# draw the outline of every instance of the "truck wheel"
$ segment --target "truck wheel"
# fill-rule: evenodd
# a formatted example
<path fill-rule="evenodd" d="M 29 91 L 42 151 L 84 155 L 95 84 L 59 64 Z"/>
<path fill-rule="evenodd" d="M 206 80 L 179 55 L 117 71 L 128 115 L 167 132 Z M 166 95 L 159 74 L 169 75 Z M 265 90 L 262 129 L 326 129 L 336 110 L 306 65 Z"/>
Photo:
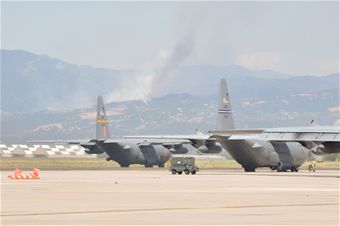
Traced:
<path fill-rule="evenodd" d="M 186 175 L 190 174 L 190 171 L 187 169 L 185 169 L 184 172 Z"/>
<path fill-rule="evenodd" d="M 175 169 L 172 169 L 171 172 L 174 176 L 177 172 Z"/>
<path fill-rule="evenodd" d="M 183 172 L 178 172 L 179 175 L 183 174 L 181 173 Z"/>
<path fill-rule="evenodd" d="M 194 170 L 190 173 L 193 175 L 196 174 L 196 170 Z"/>
<path fill-rule="evenodd" d="M 313 165 L 311 164 L 308 166 L 309 172 L 312 172 L 314 169 Z"/>

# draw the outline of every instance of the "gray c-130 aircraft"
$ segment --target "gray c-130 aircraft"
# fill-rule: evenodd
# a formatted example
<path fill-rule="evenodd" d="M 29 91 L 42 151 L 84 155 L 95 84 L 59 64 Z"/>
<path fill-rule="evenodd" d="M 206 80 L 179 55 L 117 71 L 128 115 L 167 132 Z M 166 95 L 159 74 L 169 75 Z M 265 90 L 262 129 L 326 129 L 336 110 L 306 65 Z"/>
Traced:
<path fill-rule="evenodd" d="M 340 153 L 340 130 L 339 126 L 320 126 L 316 127 L 298 127 L 276 128 L 239 130 L 234 128 L 223 128 L 208 132 L 213 135 L 237 162 L 242 165 L 246 172 L 252 172 L 259 167 L 269 167 L 274 170 L 281 171 L 286 171 L 297 172 L 299 167 L 306 161 L 308 152 L 312 151 L 317 154 Z"/>
<path fill-rule="evenodd" d="M 152 167 L 156 165 L 160 167 L 164 167 L 165 162 L 169 160 L 171 156 L 170 150 L 160 142 L 152 142 L 139 139 L 126 139 L 122 138 L 114 139 L 110 138 L 109 122 L 107 118 L 103 98 L 98 95 L 97 104 L 96 133 L 96 139 L 87 140 L 57 141 L 30 141 L 34 143 L 59 143 L 76 144 L 85 148 L 85 152 L 89 154 L 99 154 L 106 153 L 108 156 L 107 161 L 115 161 L 122 167 L 128 167 L 132 164 L 140 164 L 146 167 Z"/>
<path fill-rule="evenodd" d="M 165 162 L 169 160 L 171 156 L 171 154 L 167 147 L 165 147 L 162 143 L 158 142 L 153 142 L 135 139 L 135 140 L 121 138 L 121 139 L 110 139 L 109 122 L 107 119 L 105 108 L 102 97 L 99 95 L 97 102 L 96 136 L 96 139 L 91 140 L 85 143 L 77 143 L 86 149 L 84 150 L 90 154 L 100 154 L 105 152 L 109 156 L 106 161 L 116 161 L 122 167 L 128 167 L 132 164 L 141 164 L 147 167 L 151 167 L 157 165 L 160 167 L 164 167 Z"/>

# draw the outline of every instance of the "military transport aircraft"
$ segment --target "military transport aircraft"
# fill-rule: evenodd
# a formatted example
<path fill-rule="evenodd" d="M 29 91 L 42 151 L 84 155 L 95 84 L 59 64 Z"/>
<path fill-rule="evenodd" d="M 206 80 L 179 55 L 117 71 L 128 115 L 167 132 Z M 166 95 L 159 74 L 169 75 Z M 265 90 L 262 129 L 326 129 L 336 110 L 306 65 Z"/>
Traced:
<path fill-rule="evenodd" d="M 274 170 L 281 171 L 298 171 L 298 167 L 302 165 L 307 158 L 308 151 L 312 151 L 317 154 L 340 153 L 340 126 L 314 126 L 312 127 L 298 127 L 276 128 L 242 130 L 232 129 L 221 129 L 208 132 L 214 136 L 236 161 L 242 165 L 246 172 L 250 172 L 255 171 L 255 168 L 262 167 L 269 167 Z"/>
<path fill-rule="evenodd" d="M 152 167 L 157 164 L 160 167 L 164 167 L 165 162 L 169 160 L 171 156 L 170 150 L 160 142 L 145 141 L 140 139 L 111 139 L 106 112 L 102 97 L 100 95 L 97 100 L 97 108 L 96 131 L 96 138 L 89 140 L 61 141 L 31 141 L 37 143 L 60 143 L 77 144 L 85 148 L 85 152 L 89 154 L 100 154 L 105 153 L 109 156 L 106 161 L 116 161 L 122 167 L 128 167 L 132 164 L 140 164 L 146 167 Z"/>

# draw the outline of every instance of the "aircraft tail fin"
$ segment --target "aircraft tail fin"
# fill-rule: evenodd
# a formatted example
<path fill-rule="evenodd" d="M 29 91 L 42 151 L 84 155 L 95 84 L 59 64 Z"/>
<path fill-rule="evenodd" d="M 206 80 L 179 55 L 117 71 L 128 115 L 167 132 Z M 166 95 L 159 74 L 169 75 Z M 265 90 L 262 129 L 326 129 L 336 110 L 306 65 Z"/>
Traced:
<path fill-rule="evenodd" d="M 217 130 L 235 129 L 235 126 L 231 107 L 231 103 L 228 92 L 226 80 L 221 78 L 219 90 L 218 105 L 217 124 Z"/>
<path fill-rule="evenodd" d="M 109 138 L 110 137 L 109 124 L 108 125 L 109 121 L 107 119 L 106 112 L 102 96 L 98 96 L 97 103 L 97 109 L 96 128 L 96 139 L 101 140 L 105 140 Z"/>

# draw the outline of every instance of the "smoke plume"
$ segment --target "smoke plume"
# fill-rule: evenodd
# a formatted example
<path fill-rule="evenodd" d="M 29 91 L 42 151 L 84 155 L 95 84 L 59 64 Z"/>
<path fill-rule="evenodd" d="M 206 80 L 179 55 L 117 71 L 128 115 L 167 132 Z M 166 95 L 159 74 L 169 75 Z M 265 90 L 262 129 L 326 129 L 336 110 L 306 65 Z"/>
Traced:
<path fill-rule="evenodd" d="M 130 77 L 121 85 L 121 89 L 113 92 L 109 97 L 109 101 L 141 100 L 147 102 L 151 98 L 154 91 L 162 85 L 166 80 L 170 78 L 172 74 L 183 62 L 193 51 L 193 39 L 187 36 L 177 43 L 172 50 L 160 51 L 158 55 L 157 59 L 154 64 L 151 64 L 152 66 L 146 69 L 142 70 L 142 72 Z"/>

